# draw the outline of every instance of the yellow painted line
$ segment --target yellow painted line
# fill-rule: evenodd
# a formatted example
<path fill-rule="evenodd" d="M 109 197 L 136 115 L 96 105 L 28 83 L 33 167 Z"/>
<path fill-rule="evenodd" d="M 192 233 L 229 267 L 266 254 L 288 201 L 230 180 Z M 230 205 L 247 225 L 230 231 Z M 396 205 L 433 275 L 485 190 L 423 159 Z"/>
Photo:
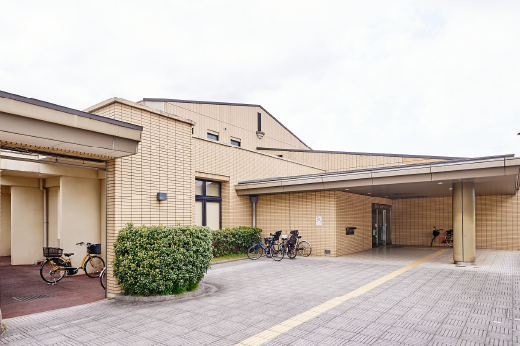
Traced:
<path fill-rule="evenodd" d="M 436 252 L 382 277 L 374 281 L 344 295 L 332 299 L 296 316 L 251 337 L 235 345 L 236 346 L 258 346 L 267 342 L 309 320 L 316 317 L 348 300 L 359 296 L 371 290 L 417 266 L 447 251 L 447 248 Z"/>

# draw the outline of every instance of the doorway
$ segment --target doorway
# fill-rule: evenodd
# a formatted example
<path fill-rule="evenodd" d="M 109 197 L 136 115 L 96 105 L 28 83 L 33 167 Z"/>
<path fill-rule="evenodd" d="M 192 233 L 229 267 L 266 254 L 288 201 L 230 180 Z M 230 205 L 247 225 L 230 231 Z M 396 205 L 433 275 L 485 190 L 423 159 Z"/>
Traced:
<path fill-rule="evenodd" d="M 381 246 L 391 245 L 392 243 L 391 215 L 392 214 L 391 205 L 372 203 L 372 246 L 373 248 Z"/>

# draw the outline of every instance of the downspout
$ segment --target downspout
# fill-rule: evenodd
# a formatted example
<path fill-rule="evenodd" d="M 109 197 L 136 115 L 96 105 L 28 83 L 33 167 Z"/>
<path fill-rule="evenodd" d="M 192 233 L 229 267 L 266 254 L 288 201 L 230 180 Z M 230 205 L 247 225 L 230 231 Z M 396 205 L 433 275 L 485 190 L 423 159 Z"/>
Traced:
<path fill-rule="evenodd" d="M 256 196 L 250 196 L 250 199 L 253 204 L 253 228 L 256 228 L 256 204 L 258 200 L 258 197 Z"/>
<path fill-rule="evenodd" d="M 43 186 L 43 180 L 44 179 L 40 178 L 40 190 L 43 191 L 43 218 L 44 226 L 43 237 L 43 241 L 44 247 L 47 247 L 48 232 L 47 209 L 47 191 Z"/>

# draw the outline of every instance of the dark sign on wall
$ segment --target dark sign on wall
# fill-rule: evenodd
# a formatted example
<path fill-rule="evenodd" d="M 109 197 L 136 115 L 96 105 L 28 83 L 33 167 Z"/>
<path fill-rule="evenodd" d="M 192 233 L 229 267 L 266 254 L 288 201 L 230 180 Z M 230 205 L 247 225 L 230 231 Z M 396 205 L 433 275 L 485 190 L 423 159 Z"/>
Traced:
<path fill-rule="evenodd" d="M 372 209 L 375 210 L 391 210 L 391 205 L 382 204 L 374 203 L 372 205 Z"/>
<path fill-rule="evenodd" d="M 346 235 L 352 235 L 354 234 L 354 230 L 358 228 L 355 227 L 346 227 Z"/>

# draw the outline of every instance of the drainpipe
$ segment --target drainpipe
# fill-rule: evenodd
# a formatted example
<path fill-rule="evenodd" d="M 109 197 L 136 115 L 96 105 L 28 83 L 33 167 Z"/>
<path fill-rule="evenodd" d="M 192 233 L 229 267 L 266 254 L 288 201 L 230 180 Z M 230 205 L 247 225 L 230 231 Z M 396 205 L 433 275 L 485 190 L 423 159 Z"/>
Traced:
<path fill-rule="evenodd" d="M 250 196 L 250 199 L 253 204 L 253 228 L 256 228 L 256 204 L 258 200 L 258 197 L 256 196 Z"/>
<path fill-rule="evenodd" d="M 48 230 L 47 229 L 48 224 L 47 217 L 47 191 L 43 186 L 43 180 L 44 179 L 40 178 L 40 190 L 43 191 L 43 217 L 44 225 L 43 240 L 44 247 L 47 247 Z"/>

